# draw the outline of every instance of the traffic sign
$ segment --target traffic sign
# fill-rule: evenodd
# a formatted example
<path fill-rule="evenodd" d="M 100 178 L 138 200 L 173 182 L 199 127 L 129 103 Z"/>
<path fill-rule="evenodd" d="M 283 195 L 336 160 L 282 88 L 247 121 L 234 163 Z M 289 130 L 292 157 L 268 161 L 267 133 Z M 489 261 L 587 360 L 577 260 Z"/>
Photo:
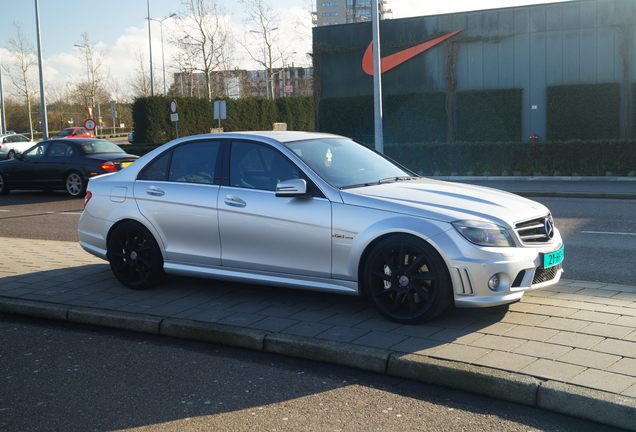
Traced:
<path fill-rule="evenodd" d="M 178 117 L 178 113 L 172 113 L 171 112 L 170 117 L 171 122 L 178 122 L 179 118 Z"/>
<path fill-rule="evenodd" d="M 177 113 L 177 103 L 175 99 L 172 99 L 170 103 L 170 113 L 173 114 Z"/>
<path fill-rule="evenodd" d="M 220 100 L 218 101 L 214 101 L 213 110 L 213 118 L 217 120 L 227 119 L 226 102 L 225 100 Z"/>
<path fill-rule="evenodd" d="M 96 126 L 96 121 L 91 118 L 87 119 L 86 119 L 84 123 L 84 127 L 89 130 L 94 130 Z"/>

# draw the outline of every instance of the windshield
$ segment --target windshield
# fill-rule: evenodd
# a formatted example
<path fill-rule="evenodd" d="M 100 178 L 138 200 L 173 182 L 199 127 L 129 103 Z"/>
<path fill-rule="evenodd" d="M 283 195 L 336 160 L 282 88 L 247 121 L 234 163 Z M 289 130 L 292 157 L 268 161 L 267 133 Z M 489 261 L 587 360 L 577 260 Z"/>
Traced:
<path fill-rule="evenodd" d="M 80 149 L 84 154 L 107 153 L 125 153 L 121 148 L 114 144 L 108 141 L 102 140 L 92 140 L 90 141 L 83 141 L 80 145 Z"/>
<path fill-rule="evenodd" d="M 349 188 L 394 181 L 404 180 L 413 178 L 414 174 L 398 166 L 394 163 L 364 146 L 346 138 L 327 138 L 310 140 L 289 142 L 284 144 L 290 149 L 327 182 L 337 188 Z"/>

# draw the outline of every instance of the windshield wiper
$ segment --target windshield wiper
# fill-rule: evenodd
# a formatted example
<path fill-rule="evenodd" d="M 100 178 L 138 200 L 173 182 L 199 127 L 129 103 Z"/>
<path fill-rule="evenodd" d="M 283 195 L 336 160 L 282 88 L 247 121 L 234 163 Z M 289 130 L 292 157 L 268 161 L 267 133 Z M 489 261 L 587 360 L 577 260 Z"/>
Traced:
<path fill-rule="evenodd" d="M 381 179 L 376 183 L 389 183 L 403 181 L 418 179 L 418 177 L 410 176 L 396 176 L 392 177 L 389 177 Z"/>
<path fill-rule="evenodd" d="M 376 185 L 385 183 L 389 183 L 403 181 L 414 180 L 419 179 L 419 177 L 413 176 L 395 176 L 391 177 L 383 178 L 377 181 L 371 182 L 362 183 L 343 186 L 339 189 L 345 189 L 361 187 Z"/>

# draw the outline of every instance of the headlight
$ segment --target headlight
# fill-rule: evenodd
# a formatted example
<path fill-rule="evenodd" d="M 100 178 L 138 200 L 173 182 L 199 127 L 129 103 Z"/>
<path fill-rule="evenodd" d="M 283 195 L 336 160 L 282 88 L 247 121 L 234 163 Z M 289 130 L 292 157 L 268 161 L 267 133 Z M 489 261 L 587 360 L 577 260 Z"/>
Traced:
<path fill-rule="evenodd" d="M 480 221 L 464 220 L 452 222 L 452 224 L 459 233 L 470 242 L 481 246 L 498 247 L 515 247 L 514 240 L 507 229 L 493 223 Z"/>

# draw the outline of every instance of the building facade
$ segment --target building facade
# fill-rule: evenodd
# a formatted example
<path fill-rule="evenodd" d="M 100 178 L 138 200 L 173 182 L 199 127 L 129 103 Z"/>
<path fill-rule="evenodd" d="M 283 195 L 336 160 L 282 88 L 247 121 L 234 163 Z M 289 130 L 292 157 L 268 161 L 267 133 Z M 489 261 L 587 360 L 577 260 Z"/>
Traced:
<path fill-rule="evenodd" d="M 371 21 L 372 4 L 373 0 L 316 0 L 316 8 L 314 24 L 318 26 L 353 23 Z M 384 0 L 380 2 L 380 19 L 384 19 L 390 17 L 391 12 L 387 5 L 387 1 Z"/>
<path fill-rule="evenodd" d="M 386 20 L 381 23 L 381 54 L 384 59 L 382 77 L 387 129 L 404 129 L 403 125 L 390 123 L 404 121 L 420 132 L 412 141 L 499 140 L 522 141 L 575 139 L 628 139 L 634 137 L 636 110 L 636 2 L 632 0 L 579 0 L 568 2 L 400 19 Z M 314 50 L 317 123 L 321 131 L 345 132 L 335 122 L 340 114 L 329 113 L 339 106 L 338 100 L 359 103 L 366 113 L 372 113 L 373 69 L 370 59 L 371 26 L 368 22 L 339 26 L 314 27 Z M 408 105 L 419 109 L 407 110 Z"/>

